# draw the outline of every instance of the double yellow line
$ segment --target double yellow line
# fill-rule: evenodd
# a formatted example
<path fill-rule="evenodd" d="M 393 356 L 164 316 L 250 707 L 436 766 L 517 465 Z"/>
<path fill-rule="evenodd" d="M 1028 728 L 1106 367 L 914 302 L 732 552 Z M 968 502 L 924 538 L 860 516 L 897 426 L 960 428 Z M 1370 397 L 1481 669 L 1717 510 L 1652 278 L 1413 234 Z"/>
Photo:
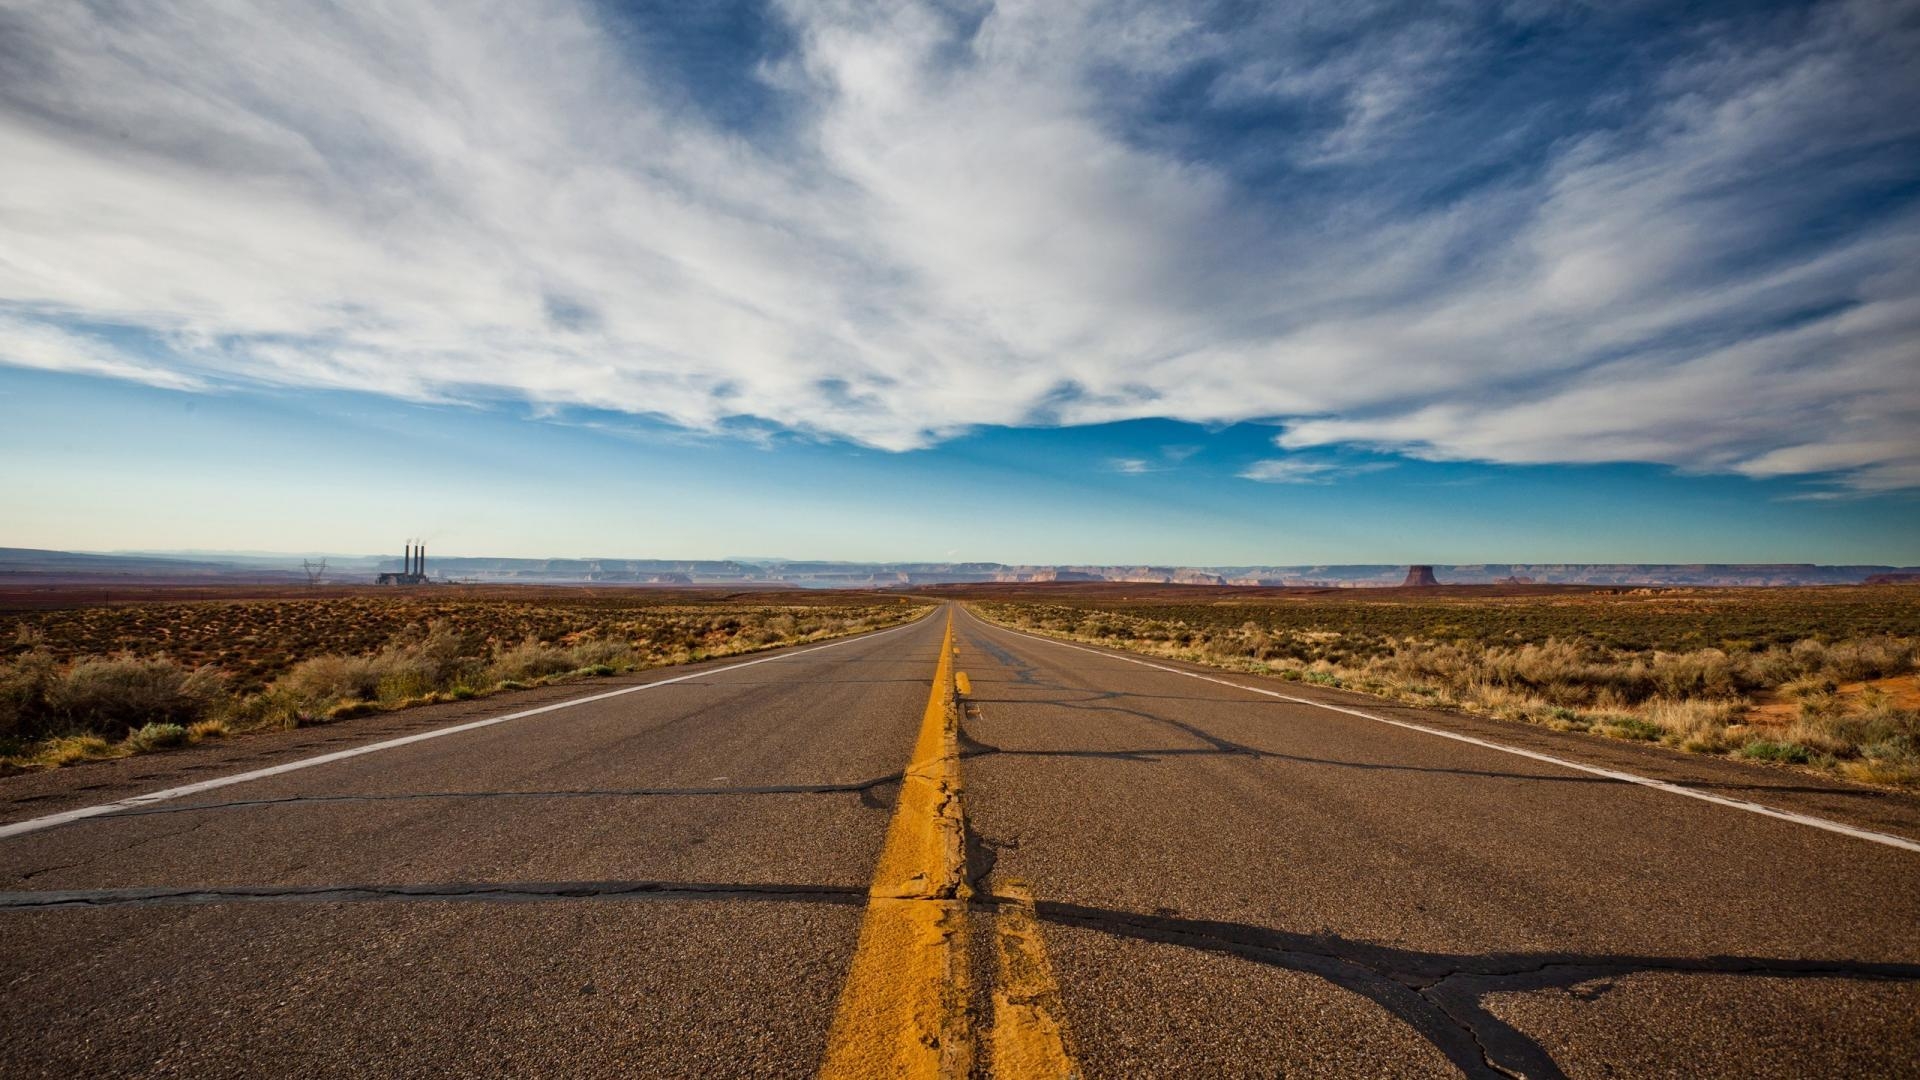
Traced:
<path fill-rule="evenodd" d="M 974 1059 L 969 934 L 973 893 L 965 871 L 965 827 L 958 748 L 962 675 L 955 677 L 952 616 L 949 612 L 930 696 L 875 873 L 851 968 L 840 998 L 820 1073 L 822 1078 L 961 1078 L 971 1075 Z M 992 1075 L 1004 1078 L 1080 1076 L 1068 1049 L 1055 986 L 1028 890 L 1015 885 L 992 898 L 999 960 L 993 991 Z"/>

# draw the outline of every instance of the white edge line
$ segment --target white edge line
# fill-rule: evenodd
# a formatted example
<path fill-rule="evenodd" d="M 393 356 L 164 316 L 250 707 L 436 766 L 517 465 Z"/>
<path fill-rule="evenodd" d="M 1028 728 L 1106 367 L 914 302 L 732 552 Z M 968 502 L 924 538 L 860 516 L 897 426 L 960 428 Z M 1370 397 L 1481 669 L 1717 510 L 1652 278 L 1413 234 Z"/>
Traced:
<path fill-rule="evenodd" d="M 1291 702 L 1340 713 L 1464 743 L 1618 781 L 1629 783 L 1910 851 L 1920 852 L 1920 841 L 1861 828 L 1831 820 L 1692 789 L 1669 782 L 1585 764 L 1526 749 L 1501 744 L 1471 736 L 1318 701 L 1151 662 L 1106 650 L 1091 648 L 1003 626 L 979 616 L 973 616 L 995 628 L 1057 646 L 1214 683 Z"/>
<path fill-rule="evenodd" d="M 109 803 L 84 807 L 0 826 L 0 839 L 20 835 L 240 783 L 247 782 L 395 748 L 663 686 L 804 655 L 860 641 L 868 641 L 909 628 L 924 620 L 925 616 L 905 624 L 820 645 L 580 697 L 504 715 L 441 728 L 325 754 L 142 794 Z"/>

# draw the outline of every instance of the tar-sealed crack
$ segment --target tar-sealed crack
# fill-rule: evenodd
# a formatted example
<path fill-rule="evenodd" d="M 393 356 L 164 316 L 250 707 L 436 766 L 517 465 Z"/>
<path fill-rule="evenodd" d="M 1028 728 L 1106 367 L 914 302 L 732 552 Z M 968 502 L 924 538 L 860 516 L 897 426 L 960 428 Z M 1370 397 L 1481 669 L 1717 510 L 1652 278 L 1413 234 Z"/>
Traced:
<path fill-rule="evenodd" d="M 1485 1009 L 1481 1000 L 1489 994 L 1574 986 L 1592 979 L 1642 973 L 1847 979 L 1861 981 L 1920 982 L 1920 964 L 1757 957 L 1670 957 L 1623 955 L 1527 954 L 1480 956 L 1414 952 L 1322 935 L 1298 934 L 1243 924 L 1149 915 L 1053 902 L 1040 902 L 1037 913 L 1044 920 L 1147 941 L 1221 953 L 1321 977 L 1368 998 L 1402 1019 L 1467 1075 L 1478 1077 L 1517 1076 L 1555 1079 L 1565 1075 L 1542 1046 Z"/>
<path fill-rule="evenodd" d="M 418 884 L 354 884 L 311 886 L 160 887 L 26 892 L 0 892 L 0 910 L 20 911 L 62 908 L 291 902 L 322 903 L 453 901 L 531 902 L 577 900 L 765 900 L 860 905 L 866 901 L 866 890 L 852 886 L 793 884 L 638 881 L 585 881 Z"/>
<path fill-rule="evenodd" d="M 370 793 L 364 794 L 306 794 L 267 798 L 194 803 L 170 803 L 130 808 L 75 821 L 97 822 L 136 817 L 305 805 L 450 800 L 535 800 L 658 797 L 700 797 L 855 794 L 861 796 L 863 805 L 876 809 L 886 809 L 888 804 L 874 796 L 877 790 L 900 782 L 901 772 L 856 782 L 823 784 L 691 787 L 655 787 L 637 788 Z"/>

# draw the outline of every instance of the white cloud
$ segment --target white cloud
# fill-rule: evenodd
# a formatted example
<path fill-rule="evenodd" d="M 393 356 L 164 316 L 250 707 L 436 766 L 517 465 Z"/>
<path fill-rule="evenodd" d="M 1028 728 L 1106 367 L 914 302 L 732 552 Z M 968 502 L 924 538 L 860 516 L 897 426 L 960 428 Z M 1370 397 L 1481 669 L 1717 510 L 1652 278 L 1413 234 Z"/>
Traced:
<path fill-rule="evenodd" d="M 1446 85 L 1480 57 L 1469 16 L 1447 8 L 1403 25 L 1370 5 L 1336 16 L 1277 9 L 1261 33 L 1234 35 L 1159 4 L 998 4 L 971 34 L 934 4 L 785 3 L 798 48 L 761 72 L 795 108 L 788 128 L 747 135 L 709 121 L 572 0 L 536 0 L 473 12 L 423 0 L 402 6 L 41 4 L 7 15 L 0 61 L 0 361 L 196 387 L 234 383 L 351 388 L 426 400 L 498 396 L 651 415 L 702 431 L 742 418 L 904 450 L 979 424 L 1084 423 L 1157 416 L 1207 422 L 1286 417 L 1285 449 L 1357 442 L 1432 457 L 1512 462 L 1638 460 L 1764 476 L 1815 474 L 1873 490 L 1919 485 L 1920 214 L 1884 208 L 1873 228 L 1832 229 L 1834 203 L 1894 184 L 1884 150 L 1920 139 L 1920 39 L 1892 3 L 1827 4 L 1790 30 L 1701 41 L 1663 74 L 1637 119 L 1594 124 L 1547 148 L 1540 169 L 1448 198 L 1410 201 L 1369 167 L 1431 123 Z M 1298 184 L 1255 191 L 1230 163 L 1132 130 L 1154 114 L 1138 97 L 1199 62 L 1222 69 L 1212 99 L 1333 108 L 1336 121 L 1277 146 Z M 1287 457 L 1258 479 L 1327 476 Z"/>
<path fill-rule="evenodd" d="M 204 383 L 189 374 L 135 359 L 90 337 L 67 332 L 48 324 L 11 318 L 0 312 L 0 362 L 19 367 L 113 377 L 169 389 L 186 390 L 204 389 Z"/>
<path fill-rule="evenodd" d="M 1267 483 L 1308 484 L 1324 484 L 1342 478 L 1380 471 L 1393 467 L 1389 462 L 1351 462 L 1326 461 L 1289 457 L 1278 459 L 1264 459 L 1253 462 L 1237 474 L 1240 478 Z"/>

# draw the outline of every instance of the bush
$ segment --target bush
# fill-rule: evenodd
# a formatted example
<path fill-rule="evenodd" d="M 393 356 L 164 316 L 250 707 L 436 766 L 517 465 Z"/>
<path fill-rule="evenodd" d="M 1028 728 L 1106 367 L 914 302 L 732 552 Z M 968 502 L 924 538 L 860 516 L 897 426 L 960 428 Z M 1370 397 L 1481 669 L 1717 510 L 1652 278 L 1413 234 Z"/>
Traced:
<path fill-rule="evenodd" d="M 1795 727 L 1795 732 L 1810 741 L 1848 749 L 1881 746 L 1894 747 L 1920 739 L 1920 712 L 1894 707 L 1884 702 L 1857 713 L 1848 714 L 1839 712 L 1804 717 Z"/>
<path fill-rule="evenodd" d="M 115 756 L 115 750 L 106 740 L 96 735 L 77 735 L 52 738 L 41 745 L 38 755 L 33 759 L 37 763 L 57 768 L 83 761 Z"/>
<path fill-rule="evenodd" d="M 1795 743 L 1758 739 L 1754 739 L 1742 746 L 1739 751 L 1740 756 L 1756 760 L 1806 764 L 1812 760 L 1813 754 L 1807 747 Z"/>
<path fill-rule="evenodd" d="M 189 730 L 182 725 L 171 723 L 150 723 L 131 731 L 126 740 L 127 747 L 136 752 L 141 752 L 183 745 L 189 741 Z"/>
<path fill-rule="evenodd" d="M 187 725 L 205 716 L 224 698 L 222 679 L 213 669 L 186 670 L 164 656 L 147 659 L 128 657 L 82 660 L 47 688 L 45 706 L 50 723 L 67 729 L 88 731 L 110 737 L 123 735 L 135 727 L 148 724 Z"/>
<path fill-rule="evenodd" d="M 631 648 L 622 642 L 597 640 L 589 640 L 574 645 L 568 651 L 574 665 L 583 668 L 595 668 L 604 667 L 614 670 L 630 668 L 636 659 Z"/>
<path fill-rule="evenodd" d="M 530 638 L 523 642 L 496 655 L 487 673 L 493 682 L 530 682 L 546 676 L 567 672 L 578 666 L 568 650 Z"/>
<path fill-rule="evenodd" d="M 275 684 L 275 688 L 298 702 L 316 706 L 331 702 L 369 700 L 377 696 L 382 672 L 373 657 L 327 655 L 312 658 L 298 663 Z"/>
<path fill-rule="evenodd" d="M 1880 678 L 1905 672 L 1912 668 L 1913 652 L 1911 644 L 1889 637 L 1881 636 L 1833 644 L 1825 650 L 1824 672 L 1839 682 L 1854 682 Z"/>
<path fill-rule="evenodd" d="M 1645 741 L 1658 741 L 1665 733 L 1665 729 L 1657 724 L 1635 716 L 1609 716 L 1601 719 L 1597 725 L 1598 729 L 1605 734 L 1618 738 Z"/>
<path fill-rule="evenodd" d="M 0 663 L 0 739 L 30 739 L 47 735 L 54 718 L 47 704 L 49 693 L 61 676 L 60 668 L 53 656 L 43 650 L 35 649 L 9 662 Z"/>
<path fill-rule="evenodd" d="M 1644 714 L 1646 720 L 1663 731 L 1662 740 L 1694 752 L 1711 752 L 1725 750 L 1727 728 L 1736 718 L 1740 707 L 1734 702 L 1657 698 L 1647 704 Z"/>

